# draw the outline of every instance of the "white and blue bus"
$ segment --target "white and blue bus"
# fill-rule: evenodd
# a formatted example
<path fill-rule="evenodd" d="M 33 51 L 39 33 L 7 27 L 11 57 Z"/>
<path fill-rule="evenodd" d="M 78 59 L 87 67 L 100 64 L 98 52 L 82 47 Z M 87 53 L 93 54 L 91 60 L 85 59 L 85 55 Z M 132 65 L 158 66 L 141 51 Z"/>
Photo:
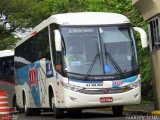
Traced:
<path fill-rule="evenodd" d="M 15 69 L 16 67 L 15 75 L 16 93 L 17 105 L 25 111 L 26 115 L 38 114 L 44 109 L 53 109 L 56 119 L 62 116 L 64 111 L 74 114 L 77 113 L 81 113 L 83 109 L 90 108 L 112 107 L 114 115 L 121 115 L 123 112 L 123 106 L 131 104 L 139 104 L 141 100 L 141 82 L 139 68 L 136 45 L 136 42 L 133 31 L 136 31 L 140 33 L 142 43 L 142 47 L 147 47 L 147 40 L 145 31 L 141 28 L 132 26 L 129 19 L 121 14 L 97 12 L 84 12 L 80 13 L 69 13 L 53 15 L 34 28 L 30 34 L 29 34 L 22 40 L 17 43 L 15 49 Z"/>
<path fill-rule="evenodd" d="M 15 91 L 14 76 L 14 50 L 1 50 L 0 53 L 0 91 L 5 91 L 7 93 L 8 97 L 8 106 L 5 107 L 16 107 L 16 98 Z"/>

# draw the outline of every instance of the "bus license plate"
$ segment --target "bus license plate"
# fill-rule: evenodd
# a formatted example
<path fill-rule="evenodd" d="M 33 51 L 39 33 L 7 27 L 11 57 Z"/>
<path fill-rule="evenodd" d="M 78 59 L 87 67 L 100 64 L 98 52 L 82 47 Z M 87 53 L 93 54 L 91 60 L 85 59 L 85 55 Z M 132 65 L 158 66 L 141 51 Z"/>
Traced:
<path fill-rule="evenodd" d="M 113 98 L 111 97 L 103 97 L 99 99 L 101 103 L 109 102 L 113 102 Z"/>

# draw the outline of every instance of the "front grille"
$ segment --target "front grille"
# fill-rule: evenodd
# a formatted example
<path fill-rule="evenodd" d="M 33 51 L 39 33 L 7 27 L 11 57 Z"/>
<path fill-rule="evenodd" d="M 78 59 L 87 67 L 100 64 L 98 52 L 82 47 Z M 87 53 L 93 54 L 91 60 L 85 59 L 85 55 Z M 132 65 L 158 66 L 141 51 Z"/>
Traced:
<path fill-rule="evenodd" d="M 87 89 L 79 90 L 80 93 L 89 94 L 94 94 L 92 95 L 97 94 L 110 94 L 123 93 L 128 91 L 132 89 L 133 88 L 123 87 L 119 88 L 121 87 L 117 88 L 105 88 L 91 89 Z"/>

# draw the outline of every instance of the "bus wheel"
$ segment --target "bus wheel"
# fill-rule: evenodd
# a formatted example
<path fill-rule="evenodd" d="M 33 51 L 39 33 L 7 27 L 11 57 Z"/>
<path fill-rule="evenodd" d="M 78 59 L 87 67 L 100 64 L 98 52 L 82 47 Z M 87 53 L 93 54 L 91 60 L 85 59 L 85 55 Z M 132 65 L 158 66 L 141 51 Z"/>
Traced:
<path fill-rule="evenodd" d="M 17 107 L 16 100 L 15 94 L 13 98 L 13 104 L 12 102 L 13 107 Z"/>
<path fill-rule="evenodd" d="M 28 108 L 27 105 L 26 97 L 24 95 L 24 100 L 23 98 L 24 102 L 23 100 L 24 107 L 24 111 L 26 116 L 30 116 L 32 114 L 31 109 Z"/>
<path fill-rule="evenodd" d="M 82 109 L 68 109 L 67 112 L 69 116 L 76 116 L 74 117 L 79 116 L 82 114 Z"/>
<path fill-rule="evenodd" d="M 54 112 L 54 115 L 56 119 L 58 118 L 62 118 L 63 116 L 63 110 L 59 108 L 56 108 L 54 97 L 52 97 L 52 108 Z"/>
<path fill-rule="evenodd" d="M 112 109 L 113 115 L 116 116 L 122 116 L 123 112 L 123 106 L 113 106 Z"/>
<path fill-rule="evenodd" d="M 33 115 L 36 116 L 40 116 L 41 112 L 41 109 L 37 108 L 33 109 L 32 108 Z"/>
<path fill-rule="evenodd" d="M 14 108 L 15 106 L 17 112 L 18 110 L 20 113 L 24 113 L 24 109 L 19 107 L 17 104 L 16 100 L 16 96 L 14 94 L 13 100 L 13 104 L 12 102 Z"/>

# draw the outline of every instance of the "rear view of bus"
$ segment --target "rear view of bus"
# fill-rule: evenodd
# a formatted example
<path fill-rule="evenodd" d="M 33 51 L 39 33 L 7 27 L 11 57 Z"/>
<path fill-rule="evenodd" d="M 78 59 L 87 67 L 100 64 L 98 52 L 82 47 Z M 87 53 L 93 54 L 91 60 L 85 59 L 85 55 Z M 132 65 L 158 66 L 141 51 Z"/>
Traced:
<path fill-rule="evenodd" d="M 109 106 L 113 108 L 114 115 L 121 115 L 123 112 L 123 105 L 134 104 L 139 104 L 141 100 L 141 85 L 137 52 L 136 43 L 133 32 L 134 30 L 140 33 L 142 43 L 142 47 L 147 47 L 146 33 L 140 28 L 132 26 L 128 18 L 120 14 L 110 13 L 85 12 L 83 13 L 71 13 L 54 15 L 44 21 L 34 29 L 31 34 L 27 36 L 24 40 L 18 43 L 15 49 L 16 54 L 15 61 L 17 70 L 16 71 L 18 76 L 16 89 L 18 105 L 25 109 L 26 112 L 32 109 L 39 108 L 39 109 L 48 108 L 53 108 L 56 119 L 61 116 L 65 110 L 69 113 L 74 114 L 82 112 L 82 109 L 90 108 L 105 107 Z M 37 50 L 44 52 L 41 53 L 36 52 Z M 45 38 L 40 41 L 40 40 L 43 36 Z M 40 36 L 38 36 L 42 33 L 46 33 Z M 22 52 L 25 51 L 29 53 Z"/>
<path fill-rule="evenodd" d="M 15 107 L 16 105 L 15 91 L 14 80 L 14 51 L 12 50 L 3 50 L 1 51 L 0 52 L 0 91 L 5 91 L 7 93 L 8 99 L 9 106 L 6 107 Z"/>

